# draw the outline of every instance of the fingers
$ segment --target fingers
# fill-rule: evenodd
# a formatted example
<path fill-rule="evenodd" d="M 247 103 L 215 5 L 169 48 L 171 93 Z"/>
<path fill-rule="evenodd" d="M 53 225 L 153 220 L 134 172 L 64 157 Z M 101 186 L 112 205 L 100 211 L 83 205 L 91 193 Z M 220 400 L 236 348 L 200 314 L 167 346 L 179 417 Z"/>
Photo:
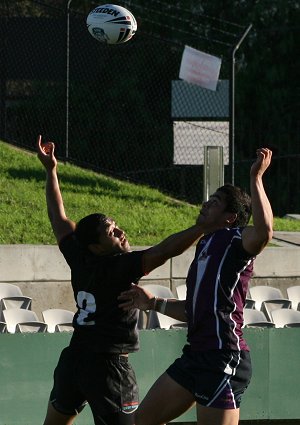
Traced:
<path fill-rule="evenodd" d="M 134 296 L 136 295 L 135 292 L 136 291 L 130 290 L 129 291 L 125 291 L 120 294 L 117 299 L 122 302 L 118 304 L 121 309 L 126 310 L 130 310 L 137 307 L 135 307 Z"/>
<path fill-rule="evenodd" d="M 42 137 L 40 134 L 37 139 L 37 145 L 40 149 L 41 148 L 42 138 Z"/>
<path fill-rule="evenodd" d="M 49 156 L 53 157 L 54 153 L 55 146 L 54 143 L 50 142 L 47 142 L 44 147 L 44 149 L 45 153 L 51 155 Z"/>
<path fill-rule="evenodd" d="M 121 292 L 119 296 L 118 295 L 118 299 L 122 299 L 121 300 L 132 298 L 131 299 L 136 295 L 136 291 L 133 289 L 132 289 L 125 291 Z"/>
<path fill-rule="evenodd" d="M 122 301 L 131 300 L 133 297 L 129 295 L 128 295 L 121 293 L 123 294 L 121 294 L 116 298 L 120 301 Z"/>
<path fill-rule="evenodd" d="M 260 148 L 256 150 L 256 152 L 257 156 L 261 155 L 262 156 L 265 158 L 267 157 L 271 157 L 272 155 L 272 151 L 270 149 L 266 148 Z"/>
<path fill-rule="evenodd" d="M 119 302 L 119 307 L 124 310 L 129 310 L 133 308 L 134 308 L 134 296 L 136 295 L 134 290 L 129 290 L 121 293 L 117 298 Z"/>
<path fill-rule="evenodd" d="M 124 310 L 129 310 L 137 308 L 139 308 L 139 290 L 140 288 L 135 284 L 131 284 L 131 289 L 121 292 L 119 296 L 117 298 L 119 302 L 119 307 Z"/>
<path fill-rule="evenodd" d="M 40 134 L 37 139 L 37 148 L 39 155 L 43 153 L 42 142 L 42 137 Z"/>
<path fill-rule="evenodd" d="M 271 162 L 272 155 L 272 151 L 270 149 L 266 148 L 260 148 L 256 150 L 257 159 L 256 160 L 256 164 L 262 167 L 268 168 Z"/>
<path fill-rule="evenodd" d="M 262 176 L 271 164 L 272 152 L 270 149 L 266 148 L 260 148 L 256 150 L 257 159 L 256 157 L 256 161 L 252 164 L 250 171 L 251 176 Z"/>
<path fill-rule="evenodd" d="M 133 304 L 132 300 L 126 300 L 128 301 L 119 303 L 118 307 L 124 310 L 128 310 L 135 309 L 134 305 Z"/>
<path fill-rule="evenodd" d="M 53 156 L 54 154 L 55 147 L 54 143 L 49 141 L 45 142 L 42 142 L 42 137 L 40 134 L 37 139 L 37 147 L 40 152 L 45 154 L 48 155 Z"/>

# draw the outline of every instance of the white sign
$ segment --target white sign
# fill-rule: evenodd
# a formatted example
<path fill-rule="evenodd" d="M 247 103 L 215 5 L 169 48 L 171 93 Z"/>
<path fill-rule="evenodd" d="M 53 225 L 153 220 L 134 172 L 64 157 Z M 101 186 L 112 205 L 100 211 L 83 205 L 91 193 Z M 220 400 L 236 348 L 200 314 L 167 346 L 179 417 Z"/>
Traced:
<path fill-rule="evenodd" d="M 185 47 L 182 58 L 180 70 L 179 77 L 180 78 L 190 83 L 196 84 L 204 88 L 209 89 L 215 91 L 217 86 L 220 71 L 221 63 L 221 59 L 217 57 L 207 54 L 192 48 L 186 45 Z"/>
<path fill-rule="evenodd" d="M 199 165 L 204 164 L 204 146 L 222 146 L 224 155 L 224 165 L 229 165 L 229 122 L 221 122 L 215 121 L 211 122 L 205 121 L 174 121 L 173 125 L 174 147 L 173 164 L 190 165 Z"/>

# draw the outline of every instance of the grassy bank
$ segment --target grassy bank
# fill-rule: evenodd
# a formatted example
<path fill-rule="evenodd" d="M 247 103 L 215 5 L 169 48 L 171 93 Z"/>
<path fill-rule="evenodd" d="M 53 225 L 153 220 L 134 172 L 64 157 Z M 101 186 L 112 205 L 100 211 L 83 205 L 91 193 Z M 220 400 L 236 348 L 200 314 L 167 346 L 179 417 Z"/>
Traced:
<path fill-rule="evenodd" d="M 193 223 L 197 215 L 199 207 L 174 200 L 153 189 L 143 186 L 131 184 L 114 179 L 67 164 L 59 164 L 59 178 L 67 215 L 75 221 L 92 212 L 102 212 L 113 217 L 121 227 L 125 230 L 132 245 L 152 245 L 171 233 L 182 229 Z M 46 211 L 44 187 L 45 183 L 45 172 L 36 155 L 16 148 L 0 141 L 0 244 L 54 244 L 55 240 L 52 233 Z M 300 231 L 300 221 L 275 218 L 274 230 L 287 231 Z"/>
<path fill-rule="evenodd" d="M 70 165 L 60 163 L 58 168 L 60 183 L 67 215 L 75 221 L 92 212 L 102 212 L 114 218 L 120 226 L 124 228 L 132 245 L 147 245 L 152 244 L 171 233 L 180 230 L 193 223 L 197 215 L 198 207 L 183 203 L 169 198 L 157 191 L 146 187 L 127 183 Z M 35 155 L 0 142 L 0 244 L 54 244 L 55 240 L 52 234 L 46 210 L 45 195 L 45 171 Z"/>

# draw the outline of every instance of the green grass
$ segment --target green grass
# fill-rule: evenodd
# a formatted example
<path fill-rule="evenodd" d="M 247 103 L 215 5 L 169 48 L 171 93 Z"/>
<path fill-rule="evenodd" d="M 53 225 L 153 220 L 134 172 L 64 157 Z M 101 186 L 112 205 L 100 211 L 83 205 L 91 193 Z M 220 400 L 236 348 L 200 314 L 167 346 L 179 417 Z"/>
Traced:
<path fill-rule="evenodd" d="M 60 163 L 58 169 L 60 184 L 67 215 L 76 222 L 85 215 L 95 212 L 101 212 L 114 218 L 120 227 L 125 230 L 132 245 L 150 245 L 156 243 L 169 234 L 180 230 L 192 224 L 196 218 L 199 208 L 170 198 L 155 190 L 142 186 L 132 184 L 114 179 L 67 164 Z M 54 244 L 55 242 L 49 222 L 46 210 L 45 193 L 45 172 L 42 165 L 34 154 L 16 148 L 0 141 L 0 244 Z"/>
<path fill-rule="evenodd" d="M 120 227 L 125 230 L 132 245 L 153 245 L 171 233 L 178 231 L 194 223 L 200 208 L 168 197 L 156 190 L 143 186 L 132 184 L 114 179 L 67 164 L 60 163 L 58 170 L 61 189 L 67 214 L 72 220 L 77 221 L 82 217 L 93 212 L 102 212 L 114 218 Z M 45 172 L 36 155 L 16 148 L 0 141 L 0 244 L 56 244 L 54 239 L 47 215 L 44 190 L 45 184 Z M 300 221 L 275 218 L 274 229 L 284 231 L 300 231 Z"/>

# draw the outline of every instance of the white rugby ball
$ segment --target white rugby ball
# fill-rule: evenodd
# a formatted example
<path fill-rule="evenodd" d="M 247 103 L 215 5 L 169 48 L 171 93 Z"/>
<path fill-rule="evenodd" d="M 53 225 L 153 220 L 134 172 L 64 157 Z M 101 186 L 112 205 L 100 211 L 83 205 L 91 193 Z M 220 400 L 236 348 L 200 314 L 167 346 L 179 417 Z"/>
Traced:
<path fill-rule="evenodd" d="M 131 39 L 137 30 L 137 23 L 133 14 L 123 7 L 121 6 L 110 4 L 106 4 L 101 6 L 98 6 L 91 11 L 87 17 L 86 23 L 89 32 L 94 38 L 103 43 L 112 44 L 117 44 L 124 43 Z"/>

